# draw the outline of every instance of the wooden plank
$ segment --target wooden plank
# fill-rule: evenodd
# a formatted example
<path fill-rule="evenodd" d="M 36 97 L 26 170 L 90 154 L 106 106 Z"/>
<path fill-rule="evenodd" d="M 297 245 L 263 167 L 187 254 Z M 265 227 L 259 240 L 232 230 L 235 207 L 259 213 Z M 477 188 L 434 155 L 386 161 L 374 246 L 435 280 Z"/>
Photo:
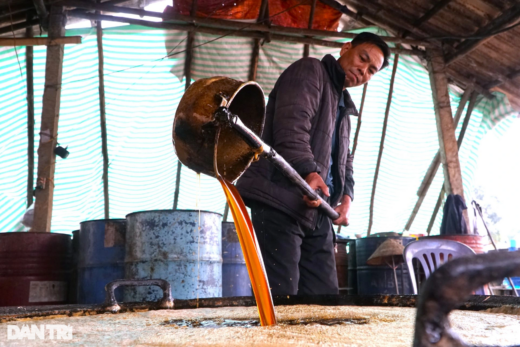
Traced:
<path fill-rule="evenodd" d="M 66 44 L 82 44 L 82 36 L 70 36 L 68 37 L 62 37 L 48 38 L 44 37 L 34 38 L 0 38 L 0 46 L 5 46 L 9 47 L 16 46 L 58 46 Z"/>
<path fill-rule="evenodd" d="M 520 17 L 520 3 L 517 3 L 509 9 L 483 27 L 479 28 L 472 36 L 479 36 L 482 38 L 476 39 L 466 40 L 457 46 L 456 51 L 447 55 L 445 59 L 446 65 L 448 65 L 460 59 L 493 37 L 495 32 L 516 22 Z"/>
<path fill-rule="evenodd" d="M 370 205 L 369 225 L 368 227 L 367 236 L 370 236 L 373 224 L 374 204 L 377 182 L 384 146 L 389 115 L 391 104 L 396 73 L 399 59 L 399 55 L 395 55 L 393 64 L 393 68 L 391 78 L 388 96 L 382 132 L 378 157 L 376 167 L 373 183 Z"/>
<path fill-rule="evenodd" d="M 38 152 L 38 170 L 36 196 L 34 212 L 34 222 L 31 231 L 41 231 L 50 232 L 51 228 L 51 223 L 53 203 L 55 162 L 56 160 L 54 150 L 57 144 L 57 136 L 61 91 L 63 59 L 64 48 L 63 45 L 52 45 L 47 48 L 45 79 L 45 86 L 43 96 L 42 117 L 40 135 L 40 142 Z M 52 6 L 50 11 L 49 36 L 53 38 L 64 36 L 65 30 L 64 25 L 65 21 L 65 17 L 62 6 Z"/>
<path fill-rule="evenodd" d="M 312 29 L 314 18 L 316 4 L 317 0 L 312 0 L 311 8 L 309 16 L 308 29 Z M 309 57 L 309 54 L 310 48 L 309 44 L 305 44 L 304 46 L 304 50 L 303 57 Z"/>
<path fill-rule="evenodd" d="M 430 186 L 434 179 L 440 165 L 440 151 L 438 151 L 434 157 L 420 186 L 417 193 L 418 197 L 419 197 L 417 201 L 406 225 L 404 230 L 410 230 L 412 224 L 425 198 Z M 473 92 L 472 85 L 470 88 L 466 89 L 463 94 L 459 103 L 453 123 L 455 129 L 456 129 L 460 120 L 461 116 L 466 104 L 470 97 Z"/>
<path fill-rule="evenodd" d="M 105 90 L 104 85 L 104 65 L 103 42 L 103 36 L 102 25 L 99 20 L 96 24 L 97 43 L 98 53 L 98 65 L 99 87 L 100 117 L 100 121 L 102 145 L 103 167 L 103 174 L 102 178 L 103 180 L 104 202 L 104 211 L 105 219 L 110 219 L 109 206 L 110 206 L 109 199 L 109 191 L 108 170 L 109 166 L 108 147 L 107 137 L 106 116 Z"/>
<path fill-rule="evenodd" d="M 34 181 L 34 126 L 35 126 L 34 109 L 34 54 L 32 46 L 26 46 L 26 73 L 27 95 L 27 113 L 28 117 L 27 122 L 28 156 L 28 166 L 27 189 L 27 209 L 33 204 Z M 26 36 L 29 38 L 33 36 L 33 30 L 31 26 L 26 29 Z"/>
<path fill-rule="evenodd" d="M 458 154 L 458 150 L 454 127 L 448 90 L 448 83 L 445 71 L 445 66 L 442 51 L 438 50 L 429 50 L 428 67 L 432 89 L 436 117 L 436 121 L 439 138 L 440 150 L 445 179 L 444 185 L 446 194 L 453 194 L 460 195 L 464 200 L 464 195 L 460 164 Z M 466 212 L 465 217 L 468 226 L 469 222 Z"/>
<path fill-rule="evenodd" d="M 357 148 L 358 140 L 359 135 L 362 123 L 362 115 L 364 107 L 367 90 L 368 87 L 368 83 L 365 83 L 363 90 L 360 108 L 357 125 L 353 144 L 352 156 L 354 156 Z"/>

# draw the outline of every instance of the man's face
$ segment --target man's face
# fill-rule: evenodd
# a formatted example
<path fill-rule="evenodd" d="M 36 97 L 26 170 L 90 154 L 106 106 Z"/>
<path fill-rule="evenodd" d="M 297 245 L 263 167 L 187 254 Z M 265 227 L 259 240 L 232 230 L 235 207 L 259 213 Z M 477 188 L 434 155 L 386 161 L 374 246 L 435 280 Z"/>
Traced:
<path fill-rule="evenodd" d="M 384 61 L 384 56 L 380 48 L 370 43 L 363 43 L 353 47 L 352 46 L 351 42 L 347 42 L 341 47 L 339 62 L 346 74 L 344 88 L 360 86 L 368 82 L 374 74 L 378 72 L 382 66 Z"/>

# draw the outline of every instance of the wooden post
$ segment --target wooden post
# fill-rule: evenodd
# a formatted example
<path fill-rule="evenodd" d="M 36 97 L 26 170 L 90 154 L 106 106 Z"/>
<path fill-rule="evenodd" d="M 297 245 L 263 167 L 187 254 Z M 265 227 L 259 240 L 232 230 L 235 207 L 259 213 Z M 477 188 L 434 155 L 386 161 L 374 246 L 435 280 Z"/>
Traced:
<path fill-rule="evenodd" d="M 33 201 L 34 183 L 34 127 L 35 123 L 34 114 L 34 92 L 33 63 L 34 59 L 33 48 L 32 46 L 26 46 L 26 72 L 27 94 L 27 111 L 28 115 L 27 124 L 28 146 L 28 166 L 27 189 L 27 199 L 26 203 L 28 208 L 32 205 Z M 26 28 L 26 36 L 29 38 L 33 36 L 33 31 L 32 27 Z"/>
<path fill-rule="evenodd" d="M 459 136 L 457 140 L 457 145 L 458 149 L 460 149 L 471 115 L 477 100 L 478 94 L 477 92 L 473 92 L 471 96 L 466 115 L 464 119 L 462 127 Z M 428 236 L 430 233 L 441 205 L 444 198 L 445 190 L 444 186 L 443 186 L 439 196 L 427 229 Z M 468 231 L 470 231 L 469 217 L 468 215 L 466 221 L 467 223 Z M 473 232 L 469 232 L 470 234 Z"/>
<path fill-rule="evenodd" d="M 62 76 L 62 72 L 64 49 L 64 45 L 49 45 L 47 49 L 45 81 L 45 85 L 43 97 L 42 116 L 40 136 L 40 142 L 38 152 L 38 172 L 36 188 L 36 199 L 34 211 L 34 222 L 31 231 L 43 231 L 50 232 L 51 226 L 54 187 L 55 157 L 54 150 L 57 143 L 57 135 L 60 103 Z M 62 6 L 52 6 L 50 11 L 49 36 L 51 39 L 55 37 L 63 36 L 65 32 L 64 24 L 65 22 L 65 17 Z"/>
<path fill-rule="evenodd" d="M 458 154 L 458 148 L 455 136 L 455 129 L 453 125 L 453 121 L 448 90 L 448 84 L 445 69 L 444 57 L 442 51 L 435 49 L 429 50 L 428 63 L 428 67 L 432 89 L 440 147 L 441 161 L 443 165 L 445 180 L 444 186 L 446 194 L 451 194 L 460 195 L 464 201 L 463 185 L 460 164 Z M 469 227 L 469 218 L 466 209 L 463 213 L 466 223 Z"/>
<path fill-rule="evenodd" d="M 422 204 L 432 182 L 435 177 L 437 172 L 440 165 L 440 151 L 438 151 L 434 157 L 418 190 L 417 194 L 419 198 L 418 199 L 410 217 L 405 227 L 405 230 L 410 230 L 412 224 Z M 471 84 L 464 92 L 459 103 L 453 123 L 455 129 L 456 129 L 463 111 L 468 100 L 473 92 L 473 87 Z"/>
<path fill-rule="evenodd" d="M 427 232 L 428 236 L 429 236 L 433 227 L 433 225 L 436 219 L 437 214 L 444 199 L 445 191 L 443 186 L 440 193 L 435 207 L 431 218 L 427 228 Z"/>
<path fill-rule="evenodd" d="M 309 16 L 308 29 L 312 29 L 313 22 L 314 18 L 316 4 L 317 0 L 313 0 L 312 2 Z M 303 57 L 309 57 L 309 54 L 310 48 L 309 44 L 305 44 L 304 46 L 304 50 Z"/>
<path fill-rule="evenodd" d="M 250 65 L 250 69 L 248 79 L 250 81 L 256 81 L 257 77 L 257 73 L 258 65 L 260 50 L 261 43 L 261 39 L 255 38 L 253 43 L 253 47 Z M 257 20 L 258 23 L 261 23 L 265 21 L 265 14 L 267 10 L 267 0 L 262 0 L 262 2 Z"/>
<path fill-rule="evenodd" d="M 101 21 L 97 21 L 96 25 L 98 57 L 99 94 L 100 110 L 100 121 L 102 144 L 103 166 L 103 173 L 102 180 L 103 178 L 104 201 L 104 219 L 110 219 L 109 208 L 109 193 L 108 170 L 109 163 L 107 137 L 106 116 L 105 89 L 104 88 L 104 64 L 103 43 L 102 38 L 103 34 Z"/>
<path fill-rule="evenodd" d="M 370 236 L 373 223 L 373 212 L 374 204 L 377 182 L 381 161 L 384 148 L 384 141 L 386 136 L 386 132 L 388 121 L 390 108 L 392 99 L 393 89 L 399 59 L 399 55 L 397 53 L 394 57 L 393 67 L 390 84 L 383 126 L 378 157 L 376 167 L 373 183 L 370 206 L 369 226 L 368 227 L 367 236 Z"/>
<path fill-rule="evenodd" d="M 368 83 L 365 83 L 363 90 L 360 108 L 357 125 L 353 144 L 352 156 L 354 156 L 354 155 L 356 151 L 358 142 L 358 138 L 362 122 L 362 115 L 364 107 L 365 99 L 367 91 L 368 85 Z"/>

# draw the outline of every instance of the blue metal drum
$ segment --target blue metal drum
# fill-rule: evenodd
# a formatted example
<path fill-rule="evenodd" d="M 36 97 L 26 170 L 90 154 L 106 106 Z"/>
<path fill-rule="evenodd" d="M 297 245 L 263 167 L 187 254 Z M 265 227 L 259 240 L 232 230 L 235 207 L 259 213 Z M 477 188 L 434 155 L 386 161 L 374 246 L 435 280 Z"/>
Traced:
<path fill-rule="evenodd" d="M 240 244 L 234 223 L 235 222 L 222 222 L 222 256 L 223 260 L 222 269 L 222 297 L 247 296 L 251 296 L 253 295 L 249 276 Z"/>
<path fill-rule="evenodd" d="M 157 210 L 132 213 L 126 216 L 127 220 L 126 250 L 125 263 L 125 279 L 163 279 L 170 282 L 174 299 L 184 299 L 222 297 L 221 214 L 206 211 L 184 210 Z M 156 287 L 126 287 L 124 297 L 126 301 L 138 302 L 147 301 L 156 301 L 162 297 L 162 292 Z"/>
<path fill-rule="evenodd" d="M 103 220 L 84 221 L 80 223 L 79 240 L 78 269 L 78 304 L 96 304 L 103 303 L 105 298 L 105 292 L 104 288 L 106 284 L 114 280 L 124 278 L 125 237 L 126 229 L 126 219 L 109 219 Z M 116 299 L 122 301 L 122 288 L 116 289 Z"/>

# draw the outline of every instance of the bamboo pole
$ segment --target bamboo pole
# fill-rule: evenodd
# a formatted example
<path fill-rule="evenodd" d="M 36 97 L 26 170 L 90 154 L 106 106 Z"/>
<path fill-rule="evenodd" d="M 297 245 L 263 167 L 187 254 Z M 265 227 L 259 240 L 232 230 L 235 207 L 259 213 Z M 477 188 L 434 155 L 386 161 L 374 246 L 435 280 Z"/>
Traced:
<path fill-rule="evenodd" d="M 34 57 L 33 46 L 26 46 L 26 73 L 27 95 L 27 113 L 28 117 L 27 122 L 28 150 L 28 166 L 27 189 L 27 209 L 33 204 L 34 185 L 34 128 L 35 124 L 34 111 L 34 71 L 33 67 Z M 33 28 L 29 26 L 26 30 L 26 36 L 29 38 L 33 36 Z"/>
<path fill-rule="evenodd" d="M 187 39 L 185 61 L 184 71 L 185 79 L 185 90 L 187 90 L 191 84 L 191 78 L 193 55 L 193 50 L 195 35 L 195 31 L 189 31 L 187 34 Z M 178 206 L 178 202 L 180 189 L 181 174 L 182 168 L 182 164 L 180 160 L 178 160 L 177 167 L 176 181 L 175 188 L 174 196 L 173 209 L 176 210 Z M 197 0 L 192 0 L 191 16 L 195 17 L 197 9 Z"/>
<path fill-rule="evenodd" d="M 312 2 L 309 16 L 308 29 L 312 29 L 313 22 L 315 13 L 316 4 L 317 0 L 313 0 Z M 304 46 L 304 50 L 303 57 L 309 57 L 309 54 L 310 48 L 309 44 L 305 44 Z"/>
<path fill-rule="evenodd" d="M 63 45 L 53 45 L 47 47 L 47 51 L 44 94 L 43 95 L 42 117 L 38 155 L 38 172 L 36 188 L 36 198 L 34 212 L 34 221 L 31 231 L 37 231 L 50 232 L 53 206 L 55 163 L 56 160 L 54 150 L 57 144 L 58 121 L 59 117 L 61 90 L 63 59 L 64 48 Z M 52 38 L 63 36 L 65 32 L 64 24 L 65 20 L 64 10 L 62 6 L 52 6 L 50 13 L 49 36 Z"/>
<path fill-rule="evenodd" d="M 360 108 L 357 125 L 353 144 L 352 156 L 354 156 L 357 148 L 359 134 L 360 132 L 362 121 L 362 117 L 365 101 L 368 85 L 368 83 L 365 83 L 363 90 Z"/>
<path fill-rule="evenodd" d="M 248 81 L 256 81 L 257 77 L 258 65 L 260 50 L 261 40 L 255 37 L 253 44 L 252 54 L 251 58 L 250 69 L 248 77 Z M 265 15 L 267 8 L 267 0 L 262 0 L 262 2 L 257 20 L 259 23 L 265 21 Z"/>
<path fill-rule="evenodd" d="M 410 230 L 412 224 L 421 207 L 424 200 L 436 174 L 440 165 L 440 149 L 434 157 L 417 192 L 418 198 L 413 210 L 405 227 L 405 230 Z M 465 90 L 462 96 L 457 109 L 453 122 L 454 128 L 456 128 L 460 120 L 461 116 L 466 104 L 469 100 L 470 96 L 473 92 L 473 87 L 471 86 Z"/>
<path fill-rule="evenodd" d="M 430 234 L 437 216 L 437 214 L 444 199 L 445 192 L 444 188 L 444 184 L 443 187 L 442 186 L 441 191 L 437 200 L 437 202 L 431 217 L 427 229 L 427 233 L 429 237 Z"/>
<path fill-rule="evenodd" d="M 6 26 L 0 27 L 0 34 L 3 34 L 17 31 L 18 30 L 25 29 L 29 27 L 32 27 L 39 24 L 39 20 L 37 19 L 31 19 L 26 21 L 7 25 Z"/>
<path fill-rule="evenodd" d="M 227 222 L 229 211 L 229 205 L 230 204 L 226 203 L 223 216 L 223 222 Z"/>
<path fill-rule="evenodd" d="M 398 64 L 399 59 L 399 55 L 395 55 L 388 96 L 381 138 L 379 151 L 373 183 L 370 206 L 369 226 L 368 227 L 367 236 L 370 236 L 372 228 L 373 222 L 374 203 L 378 176 L 383 152 L 384 148 L 384 144 L 390 109 L 392 98 L 393 90 Z"/>
<path fill-rule="evenodd" d="M 109 206 L 109 192 L 108 169 L 109 164 L 107 136 L 106 117 L 105 89 L 104 86 L 104 65 L 103 42 L 103 34 L 101 21 L 97 21 L 96 26 L 98 57 L 99 94 L 100 121 L 102 145 L 103 167 L 103 173 L 102 177 L 103 181 L 104 201 L 104 219 L 110 219 Z"/>

